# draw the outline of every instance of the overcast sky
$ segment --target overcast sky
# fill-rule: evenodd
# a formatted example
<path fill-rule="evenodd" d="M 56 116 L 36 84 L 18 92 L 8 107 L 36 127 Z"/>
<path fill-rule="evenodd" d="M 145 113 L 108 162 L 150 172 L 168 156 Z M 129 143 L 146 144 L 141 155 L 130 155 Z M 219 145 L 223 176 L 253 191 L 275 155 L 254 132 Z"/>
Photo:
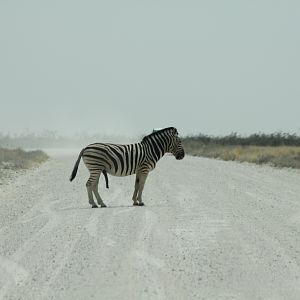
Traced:
<path fill-rule="evenodd" d="M 0 0 L 0 132 L 16 133 L 27 131 L 40 132 L 45 129 L 54 130 L 64 134 L 83 132 L 134 135 L 151 131 L 155 127 L 175 126 L 182 133 L 226 134 L 232 132 L 247 134 L 260 131 L 269 132 L 281 130 L 300 133 L 300 1 L 242 0 L 197 1 L 182 0 L 120 1 L 28 0 L 24 1 Z"/>

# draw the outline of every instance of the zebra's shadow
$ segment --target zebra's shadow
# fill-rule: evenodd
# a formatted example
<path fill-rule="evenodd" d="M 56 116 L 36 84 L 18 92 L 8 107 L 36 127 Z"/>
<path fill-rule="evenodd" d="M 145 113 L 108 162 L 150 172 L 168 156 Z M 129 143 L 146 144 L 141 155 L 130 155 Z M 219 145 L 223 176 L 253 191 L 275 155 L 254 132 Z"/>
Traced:
<path fill-rule="evenodd" d="M 135 206 L 131 205 L 111 205 L 110 207 L 110 205 L 105 208 L 135 208 Z"/>
<path fill-rule="evenodd" d="M 81 210 L 90 209 L 90 207 L 66 207 L 57 209 L 59 211 L 75 210 Z"/>
<path fill-rule="evenodd" d="M 130 205 L 110 205 L 104 208 L 102 208 L 103 210 L 108 209 L 126 208 L 137 208 L 136 206 Z M 70 210 L 87 210 L 92 209 L 91 206 L 86 206 L 84 207 L 67 207 L 58 209 L 56 209 L 61 211 Z M 97 208 L 101 208 L 100 206 Z"/>

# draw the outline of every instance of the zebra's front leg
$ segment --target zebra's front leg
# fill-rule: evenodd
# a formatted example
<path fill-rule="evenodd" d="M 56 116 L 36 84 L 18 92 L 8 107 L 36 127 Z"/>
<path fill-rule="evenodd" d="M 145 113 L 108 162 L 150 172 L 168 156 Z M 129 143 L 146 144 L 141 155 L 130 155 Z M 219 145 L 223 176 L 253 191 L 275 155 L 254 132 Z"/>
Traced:
<path fill-rule="evenodd" d="M 148 173 L 146 174 L 141 174 L 139 177 L 139 185 L 137 199 L 139 207 L 140 206 L 144 206 L 144 204 L 142 200 L 142 195 L 144 187 L 148 174 Z"/>
<path fill-rule="evenodd" d="M 137 196 L 139 188 L 139 176 L 140 175 L 136 174 L 135 187 L 132 199 L 133 201 L 133 205 L 139 205 L 137 200 Z"/>

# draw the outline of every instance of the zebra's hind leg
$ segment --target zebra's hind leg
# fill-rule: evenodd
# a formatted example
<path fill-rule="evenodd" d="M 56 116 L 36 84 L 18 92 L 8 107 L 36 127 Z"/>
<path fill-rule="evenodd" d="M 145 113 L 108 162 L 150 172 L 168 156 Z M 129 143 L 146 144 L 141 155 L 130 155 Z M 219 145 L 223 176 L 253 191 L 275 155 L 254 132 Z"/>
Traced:
<path fill-rule="evenodd" d="M 95 183 L 95 184 L 92 185 L 92 190 L 97 200 L 98 204 L 102 207 L 107 207 L 103 201 L 98 191 L 99 176 L 97 180 Z"/>
<path fill-rule="evenodd" d="M 86 184 L 87 192 L 88 192 L 89 204 L 92 205 L 92 208 L 97 208 L 97 206 L 95 202 L 94 202 L 92 190 L 92 184 L 90 179 L 92 178 L 90 177 Z"/>

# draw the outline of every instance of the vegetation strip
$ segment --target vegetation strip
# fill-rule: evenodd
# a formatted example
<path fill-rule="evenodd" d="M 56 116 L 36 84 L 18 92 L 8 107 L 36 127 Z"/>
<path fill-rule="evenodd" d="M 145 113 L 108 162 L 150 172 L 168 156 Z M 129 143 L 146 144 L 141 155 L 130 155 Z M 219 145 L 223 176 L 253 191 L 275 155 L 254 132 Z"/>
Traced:
<path fill-rule="evenodd" d="M 224 160 L 228 160 L 261 164 L 269 164 L 273 166 L 280 167 L 300 168 L 300 137 L 295 134 L 277 133 L 271 134 L 254 134 L 247 137 L 242 137 L 236 134 L 232 134 L 228 136 L 220 137 L 213 137 L 204 135 L 190 136 L 183 139 L 184 148 L 187 154 L 195 156 L 202 156 L 212 158 L 218 158 Z"/>
<path fill-rule="evenodd" d="M 0 148 L 0 168 L 3 169 L 10 169 L 14 170 L 21 169 L 27 169 L 32 167 L 43 162 L 48 159 L 48 158 L 47 154 L 42 151 L 38 150 L 32 151 L 25 151 L 19 148 L 18 149 L 14 149 Z"/>

